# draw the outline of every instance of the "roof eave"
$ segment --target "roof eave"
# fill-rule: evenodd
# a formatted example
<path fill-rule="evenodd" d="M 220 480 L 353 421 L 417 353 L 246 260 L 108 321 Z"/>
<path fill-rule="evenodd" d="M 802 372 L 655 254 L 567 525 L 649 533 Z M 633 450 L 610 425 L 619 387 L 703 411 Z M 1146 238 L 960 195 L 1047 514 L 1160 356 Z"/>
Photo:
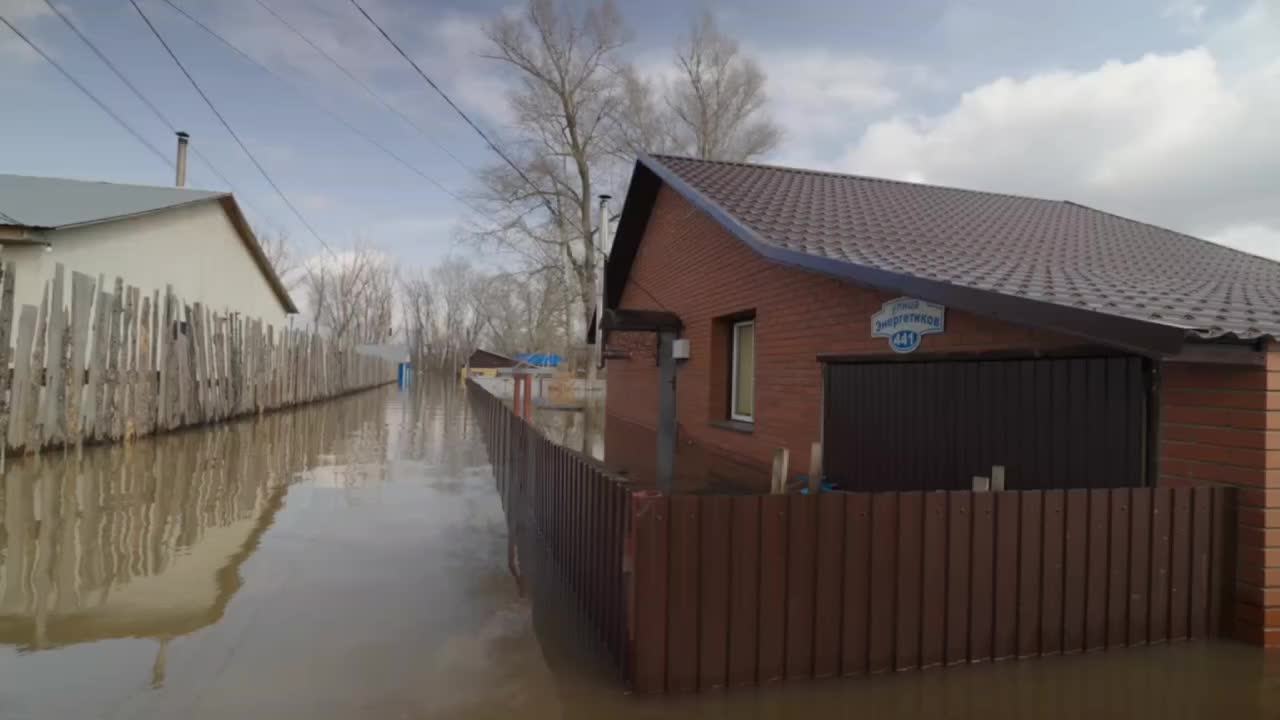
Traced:
<path fill-rule="evenodd" d="M 299 312 L 283 282 L 266 256 L 251 227 L 232 194 L 227 194 L 217 198 L 262 273 L 288 315 Z"/>
<path fill-rule="evenodd" d="M 619 237 L 624 237 L 624 242 L 615 242 L 616 257 L 610 257 L 610 266 L 617 260 L 621 265 L 607 269 L 606 277 L 612 286 L 607 296 L 607 307 L 616 307 L 661 183 L 665 183 L 697 208 L 710 216 L 737 238 L 769 260 L 888 292 L 908 295 L 1002 321 L 1068 334 L 1147 356 L 1160 357 L 1179 353 L 1185 338 L 1185 330 L 1181 328 L 1028 298 L 961 286 L 941 281 L 898 273 L 781 248 L 766 243 L 757 233 L 651 156 L 641 154 L 638 159 L 619 227 Z M 661 182 L 655 184 L 645 173 Z"/>

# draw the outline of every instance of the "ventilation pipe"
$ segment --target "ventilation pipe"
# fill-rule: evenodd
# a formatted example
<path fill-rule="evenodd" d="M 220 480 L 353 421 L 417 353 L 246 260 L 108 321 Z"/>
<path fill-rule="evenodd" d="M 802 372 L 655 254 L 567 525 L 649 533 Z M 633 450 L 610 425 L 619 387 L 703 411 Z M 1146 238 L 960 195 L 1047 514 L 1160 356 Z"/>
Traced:
<path fill-rule="evenodd" d="M 177 131 L 176 179 L 175 184 L 178 187 L 185 187 L 186 183 L 186 176 L 187 158 L 189 139 L 189 134 L 183 131 Z"/>
<path fill-rule="evenodd" d="M 596 328 L 595 326 L 594 366 L 598 368 L 603 367 L 603 336 L 601 328 L 604 310 L 604 280 L 605 264 L 611 242 L 611 234 L 609 208 L 610 194 L 599 194 L 599 231 L 592 264 L 596 267 L 594 288 L 595 312 Z"/>

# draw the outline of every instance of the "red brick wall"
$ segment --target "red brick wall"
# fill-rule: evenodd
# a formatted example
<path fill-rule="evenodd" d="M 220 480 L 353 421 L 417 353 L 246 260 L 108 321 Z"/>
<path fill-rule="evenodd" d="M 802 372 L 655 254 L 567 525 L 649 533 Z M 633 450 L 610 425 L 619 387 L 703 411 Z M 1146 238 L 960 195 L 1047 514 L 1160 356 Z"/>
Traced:
<path fill-rule="evenodd" d="M 691 359 L 680 365 L 677 384 L 679 433 L 682 451 L 691 446 L 736 458 L 760 468 L 767 468 L 774 448 L 790 448 L 792 476 L 807 474 L 809 444 L 819 438 L 822 383 L 818 354 L 889 354 L 888 340 L 870 336 L 870 317 L 893 296 L 766 260 L 665 186 L 660 192 L 620 304 L 625 309 L 665 309 L 679 314 L 685 326 L 682 336 L 691 341 Z M 610 465 L 652 467 L 653 435 L 618 430 L 621 422 L 653 431 L 657 415 L 655 339 L 652 334 L 613 334 L 609 347 L 629 349 L 630 359 L 608 362 L 607 423 L 616 426 L 605 449 Z M 711 421 L 723 419 L 724 407 L 713 399 L 712 385 L 724 371 L 711 372 L 713 319 L 742 311 L 755 311 L 757 356 L 755 424 L 751 434 L 711 426 Z M 948 309 L 945 333 L 925 336 L 917 353 L 1074 347 L 1083 344 L 1079 339 L 1015 326 Z"/>
<path fill-rule="evenodd" d="M 1242 640 L 1280 648 L 1280 353 L 1271 348 L 1265 367 L 1242 367 L 1167 365 L 1162 378 L 1160 478 L 1161 485 L 1222 484 L 1239 487 L 1236 603 L 1236 633 Z"/>

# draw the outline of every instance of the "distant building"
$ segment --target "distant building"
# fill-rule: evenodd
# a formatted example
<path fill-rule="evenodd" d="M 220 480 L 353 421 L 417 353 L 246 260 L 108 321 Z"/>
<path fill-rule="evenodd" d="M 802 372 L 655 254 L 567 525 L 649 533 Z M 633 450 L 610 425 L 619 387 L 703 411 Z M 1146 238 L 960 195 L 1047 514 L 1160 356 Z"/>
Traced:
<path fill-rule="evenodd" d="M 516 359 L 497 353 L 477 348 L 468 359 L 465 374 L 470 375 L 477 375 L 491 377 L 498 375 L 498 370 L 512 368 L 520 364 Z"/>
<path fill-rule="evenodd" d="M 0 175 L 0 260 L 16 264 L 15 306 L 40 304 L 43 288 L 56 263 L 94 277 L 103 276 L 108 290 L 117 276 L 146 293 L 172 285 L 176 294 L 187 303 L 200 302 L 213 310 L 231 310 L 282 328 L 296 308 L 288 292 L 267 259 L 232 194 L 223 192 L 10 175 Z"/>

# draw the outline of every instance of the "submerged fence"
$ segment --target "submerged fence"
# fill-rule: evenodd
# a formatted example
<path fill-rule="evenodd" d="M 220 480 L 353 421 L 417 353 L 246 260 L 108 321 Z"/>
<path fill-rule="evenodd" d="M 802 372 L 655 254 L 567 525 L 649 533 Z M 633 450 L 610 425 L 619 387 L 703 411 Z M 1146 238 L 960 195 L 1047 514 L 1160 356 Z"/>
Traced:
<path fill-rule="evenodd" d="M 395 380 L 396 365 L 378 358 L 368 357 L 314 334 L 274 327 L 235 313 L 216 313 L 198 303 L 185 304 L 170 289 L 148 295 L 116 278 L 111 291 L 88 275 L 72 273 L 68 305 L 62 264 L 57 266 L 39 307 L 21 306 L 14 326 L 15 267 L 9 262 L 0 269 L 0 368 L 13 368 L 0 374 L 0 438 L 8 449 L 30 451 L 85 443 L 116 441 L 335 396 Z"/>
<path fill-rule="evenodd" d="M 1233 577 L 1234 492 L 1226 488 L 1199 488 L 989 492 L 896 492 L 747 497 L 684 496 L 636 498 L 634 686 L 642 692 L 682 691 L 729 686 L 765 685 L 784 680 L 832 677 L 1068 653 L 1229 634 Z"/>
<path fill-rule="evenodd" d="M 623 479 L 605 472 L 596 461 L 547 439 L 542 432 L 512 412 L 503 402 L 474 382 L 469 380 L 470 396 L 488 449 L 512 538 L 537 542 L 550 558 L 560 579 L 567 585 L 591 627 L 621 672 L 629 665 L 628 612 L 629 606 L 625 567 L 625 542 L 631 498 Z"/>
<path fill-rule="evenodd" d="M 845 676 L 1088 651 L 1231 634 L 1236 493 L 1221 487 L 1068 490 L 839 493 L 753 496 L 675 495 L 635 492 L 573 451 L 554 445 L 483 389 L 473 385 L 473 394 L 513 531 L 527 521 L 567 575 L 569 584 L 634 690 L 649 693 L 766 685 L 787 680 Z"/>

